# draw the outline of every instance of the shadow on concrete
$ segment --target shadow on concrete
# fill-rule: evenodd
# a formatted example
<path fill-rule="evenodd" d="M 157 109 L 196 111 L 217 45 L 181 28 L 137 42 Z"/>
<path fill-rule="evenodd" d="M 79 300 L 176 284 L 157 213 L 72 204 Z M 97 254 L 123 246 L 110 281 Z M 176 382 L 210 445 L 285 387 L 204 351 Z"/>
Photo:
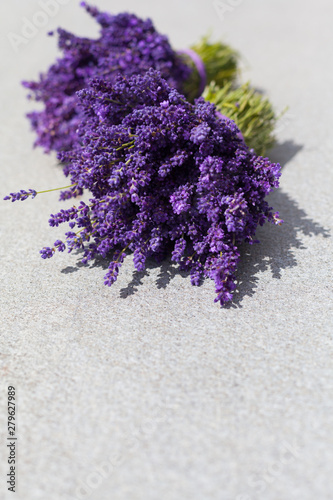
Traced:
<path fill-rule="evenodd" d="M 290 140 L 288 140 L 282 143 L 278 143 L 272 148 L 267 156 L 269 157 L 272 162 L 280 164 L 282 168 L 294 157 L 298 154 L 299 151 L 303 149 L 303 145 L 297 144 Z"/>
<path fill-rule="evenodd" d="M 138 286 L 142 284 L 142 280 L 144 277 L 149 275 L 149 270 L 158 268 L 159 273 L 157 278 L 155 282 L 157 289 L 162 289 L 166 288 L 171 281 L 177 276 L 181 276 L 184 278 L 189 278 L 189 272 L 179 270 L 178 265 L 169 258 L 165 259 L 161 262 L 156 262 L 154 259 L 150 258 L 146 262 L 146 267 L 145 271 L 139 272 L 134 270 L 132 280 L 125 288 L 121 289 L 120 294 L 121 298 L 125 298 L 133 294 L 138 291 Z"/>
<path fill-rule="evenodd" d="M 80 266 L 80 263 L 77 263 L 76 266 L 77 267 L 69 266 L 61 270 L 61 273 L 64 274 L 71 274 L 76 272 L 79 271 L 82 266 L 82 265 Z"/>

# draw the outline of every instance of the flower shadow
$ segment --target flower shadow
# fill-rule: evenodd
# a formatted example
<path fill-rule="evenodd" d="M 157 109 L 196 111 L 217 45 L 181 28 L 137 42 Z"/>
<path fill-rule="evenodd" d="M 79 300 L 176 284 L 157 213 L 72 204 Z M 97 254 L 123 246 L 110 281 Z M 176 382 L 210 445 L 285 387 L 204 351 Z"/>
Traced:
<path fill-rule="evenodd" d="M 161 262 L 157 262 L 152 258 L 148 258 L 146 262 L 146 268 L 143 272 L 133 271 L 132 281 L 125 287 L 120 290 L 120 294 L 121 298 L 126 298 L 130 295 L 132 295 L 138 291 L 137 285 L 138 286 L 143 284 L 142 280 L 145 276 L 149 276 L 149 270 L 158 269 L 158 274 L 157 278 L 155 282 L 157 289 L 165 289 L 169 284 L 176 276 L 180 276 L 184 278 L 189 277 L 190 272 L 184 271 L 179 269 L 178 265 L 173 262 L 170 257 L 165 259 Z"/>
<path fill-rule="evenodd" d="M 124 299 L 126 299 L 128 296 L 133 295 L 137 292 L 138 292 L 138 286 L 143 285 L 143 281 L 142 281 L 145 276 L 149 276 L 149 274 L 147 269 L 147 265 L 145 270 L 140 272 L 135 270 L 132 275 L 132 279 L 130 283 L 128 283 L 126 287 L 122 288 L 120 291 L 120 297 Z"/>
<path fill-rule="evenodd" d="M 277 143 L 270 151 L 268 156 L 272 162 L 280 164 L 282 168 L 301 150 L 303 149 L 303 145 L 298 144 L 291 140 L 288 140 L 281 143 Z"/>

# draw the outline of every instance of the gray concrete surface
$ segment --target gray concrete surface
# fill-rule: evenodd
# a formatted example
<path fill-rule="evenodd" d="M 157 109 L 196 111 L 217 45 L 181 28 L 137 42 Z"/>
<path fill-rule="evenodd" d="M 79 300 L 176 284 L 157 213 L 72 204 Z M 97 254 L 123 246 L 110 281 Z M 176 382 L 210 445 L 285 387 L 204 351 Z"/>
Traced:
<path fill-rule="evenodd" d="M 333 100 L 333 6 L 329 0 L 284 0 L 162 1 L 96 0 L 96 4 L 114 12 L 129 10 L 153 18 L 158 29 L 169 34 L 175 48 L 187 46 L 212 27 L 215 37 L 222 37 L 245 55 L 243 75 L 268 94 L 278 110 L 290 105 L 278 128 L 279 143 L 270 156 L 284 165 L 280 189 L 270 199 L 285 221 L 281 228 L 267 226 L 259 230 L 260 245 L 245 250 L 239 273 L 239 288 L 233 305 L 221 310 L 214 302 L 214 287 L 209 281 L 197 289 L 167 261 L 160 266 L 151 265 L 145 274 L 135 275 L 129 258 L 116 284 L 110 289 L 103 286 L 103 262 L 85 269 L 76 255 L 60 254 L 49 262 L 41 260 L 37 251 L 63 233 L 48 227 L 48 216 L 59 207 L 57 192 L 20 203 L 0 202 L 1 240 L 0 436 L 0 498 L 23 500 L 158 500 L 329 500 L 333 498 L 332 470 L 333 462 L 332 276 Z M 54 158 L 31 148 L 33 137 L 23 113 L 32 108 L 18 82 L 35 77 L 41 69 L 46 69 L 56 54 L 55 42 L 44 34 L 59 25 L 81 34 L 94 35 L 96 27 L 73 0 L 58 2 L 59 10 L 34 37 L 14 50 L 9 42 L 8 33 L 20 34 L 25 18 L 31 20 L 41 8 L 36 0 L 1 2 L 1 119 L 0 123 L 1 195 L 23 188 L 45 189 L 63 185 L 63 177 Z M 7 492 L 6 386 L 15 385 L 18 396 L 18 493 Z"/>

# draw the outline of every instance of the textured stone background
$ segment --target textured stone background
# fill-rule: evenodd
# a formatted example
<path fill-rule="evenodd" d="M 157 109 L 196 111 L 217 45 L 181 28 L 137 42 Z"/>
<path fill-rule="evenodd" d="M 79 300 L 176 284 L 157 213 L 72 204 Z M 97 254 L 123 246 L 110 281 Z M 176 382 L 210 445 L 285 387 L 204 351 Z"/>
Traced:
<path fill-rule="evenodd" d="M 214 302 L 214 286 L 208 281 L 197 289 L 167 261 L 161 266 L 150 265 L 145 274 L 135 274 L 129 258 L 113 288 L 103 287 L 105 261 L 84 269 L 75 255 L 59 254 L 51 261 L 40 260 L 38 250 L 62 235 L 63 229 L 48 228 L 48 215 L 60 207 L 57 192 L 20 203 L 0 202 L 1 225 L 0 435 L 6 437 L 6 386 L 16 385 L 18 396 L 18 500 L 110 500 L 295 500 L 332 499 L 333 421 L 332 307 L 333 69 L 333 6 L 330 0 L 223 0 L 219 3 L 205 0 L 133 1 L 94 0 L 101 7 L 114 12 L 128 10 L 153 19 L 158 30 L 169 34 L 174 48 L 186 47 L 211 28 L 215 37 L 222 37 L 243 53 L 244 77 L 268 94 L 278 111 L 290 105 L 278 127 L 278 145 L 269 156 L 284 165 L 280 189 L 270 199 L 285 221 L 282 227 L 267 226 L 259 230 L 261 245 L 244 249 L 235 303 L 222 310 Z M 25 17 L 31 21 L 41 9 L 37 0 L 0 2 L 2 78 L 0 82 L 1 197 L 22 188 L 45 189 L 65 185 L 54 157 L 31 148 L 33 137 L 23 113 L 32 108 L 18 82 L 33 78 L 50 64 L 56 53 L 55 40 L 44 35 L 59 25 L 86 36 L 97 34 L 96 26 L 74 0 L 63 0 L 58 12 L 26 43 L 13 50 L 7 33 L 21 33 Z M 5 486 L 6 450 L 3 438 L 0 447 L 0 499 L 14 498 Z"/>

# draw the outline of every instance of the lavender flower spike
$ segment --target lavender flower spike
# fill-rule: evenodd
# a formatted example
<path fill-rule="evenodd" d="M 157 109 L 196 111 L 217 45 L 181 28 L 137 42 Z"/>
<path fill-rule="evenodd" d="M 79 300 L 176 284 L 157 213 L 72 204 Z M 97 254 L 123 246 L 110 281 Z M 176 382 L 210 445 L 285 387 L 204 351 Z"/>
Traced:
<path fill-rule="evenodd" d="M 78 37 L 60 28 L 57 31 L 59 38 L 58 45 L 63 54 L 37 82 L 23 82 L 24 86 L 30 90 L 30 97 L 45 104 L 43 111 L 34 111 L 28 114 L 32 127 L 38 136 L 34 146 L 41 146 L 46 152 L 72 149 L 78 142 L 76 130 L 84 115 L 79 105 L 76 92 L 88 86 L 90 78 L 101 77 L 113 83 L 118 73 L 128 77 L 134 74 L 144 74 L 151 66 L 159 71 L 172 87 L 181 89 L 184 81 L 188 79 L 193 70 L 171 47 L 167 37 L 157 32 L 150 19 L 142 20 L 133 14 L 123 13 L 116 15 L 100 12 L 97 8 L 89 6 L 86 2 L 80 3 L 101 27 L 100 36 L 96 39 Z"/>
<path fill-rule="evenodd" d="M 11 200 L 12 202 L 19 201 L 23 201 L 27 199 L 30 195 L 32 199 L 33 198 L 37 195 L 37 192 L 35 190 L 31 189 L 27 190 L 29 191 L 21 190 L 19 192 L 13 193 L 9 193 L 11 194 L 3 198 L 5 200 Z"/>

